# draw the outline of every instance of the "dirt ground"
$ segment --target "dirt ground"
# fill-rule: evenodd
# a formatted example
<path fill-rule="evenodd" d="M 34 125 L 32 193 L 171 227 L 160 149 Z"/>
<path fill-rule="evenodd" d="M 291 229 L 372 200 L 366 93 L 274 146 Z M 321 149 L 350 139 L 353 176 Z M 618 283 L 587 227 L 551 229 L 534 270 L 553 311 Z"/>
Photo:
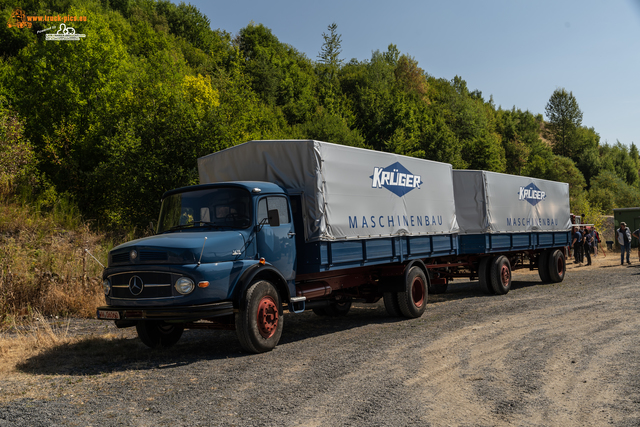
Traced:
<path fill-rule="evenodd" d="M 0 373 L 0 426 L 77 425 L 125 425 L 353 426 L 604 426 L 640 426 L 640 292 L 639 285 L 640 263 L 635 256 L 631 265 L 620 266 L 619 253 L 596 257 L 592 266 L 569 265 L 564 283 L 542 285 L 536 272 L 515 272 L 512 291 L 503 296 L 484 296 L 475 282 L 455 281 L 444 295 L 432 295 L 426 313 L 419 319 L 408 320 L 388 318 L 382 305 L 356 305 L 346 318 L 318 317 L 309 312 L 299 315 L 287 314 L 281 343 L 271 352 L 254 356 L 242 353 L 233 331 L 188 331 L 176 346 L 168 350 L 148 350 L 138 341 L 133 330 L 116 330 L 110 323 L 94 320 L 60 322 L 71 334 L 83 337 L 20 360 L 16 368 Z"/>

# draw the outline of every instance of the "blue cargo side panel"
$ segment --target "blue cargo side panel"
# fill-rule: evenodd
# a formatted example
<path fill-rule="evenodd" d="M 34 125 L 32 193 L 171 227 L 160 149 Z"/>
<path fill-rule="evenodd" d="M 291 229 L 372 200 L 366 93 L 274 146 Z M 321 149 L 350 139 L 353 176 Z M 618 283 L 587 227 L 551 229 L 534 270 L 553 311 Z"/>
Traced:
<path fill-rule="evenodd" d="M 404 236 L 388 238 L 339 241 L 326 241 L 307 243 L 303 251 L 297 253 L 305 255 L 298 259 L 297 274 L 305 274 L 383 264 L 398 263 L 413 259 L 450 255 L 456 255 L 458 246 L 457 236 L 450 234 L 444 235 L 422 236 Z"/>
<path fill-rule="evenodd" d="M 570 231 L 564 232 L 526 233 L 476 234 L 459 235 L 460 247 L 460 254 L 471 254 L 494 253 L 541 249 L 562 247 L 568 245 L 570 236 Z"/>

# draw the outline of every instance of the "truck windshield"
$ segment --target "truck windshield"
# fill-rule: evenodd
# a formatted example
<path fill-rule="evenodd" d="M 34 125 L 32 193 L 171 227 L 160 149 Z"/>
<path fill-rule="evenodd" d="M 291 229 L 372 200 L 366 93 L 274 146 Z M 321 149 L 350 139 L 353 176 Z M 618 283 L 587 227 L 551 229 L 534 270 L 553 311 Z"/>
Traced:
<path fill-rule="evenodd" d="M 164 199 L 162 203 L 157 232 L 158 234 L 170 231 L 186 229 L 192 229 L 197 227 L 210 228 L 247 228 L 251 223 L 251 198 L 248 191 L 236 188 L 211 188 L 174 194 Z"/>

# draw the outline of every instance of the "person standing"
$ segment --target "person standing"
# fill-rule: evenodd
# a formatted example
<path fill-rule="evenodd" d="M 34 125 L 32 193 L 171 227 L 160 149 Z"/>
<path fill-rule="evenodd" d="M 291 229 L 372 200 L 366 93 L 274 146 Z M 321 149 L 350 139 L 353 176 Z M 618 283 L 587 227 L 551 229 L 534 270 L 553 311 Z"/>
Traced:
<path fill-rule="evenodd" d="M 594 256 L 597 257 L 598 251 L 598 244 L 600 243 L 600 239 L 599 234 L 594 227 L 591 228 L 592 240 L 592 245 Z"/>
<path fill-rule="evenodd" d="M 583 240 L 583 253 L 587 260 L 587 266 L 591 265 L 591 245 L 592 243 L 591 238 L 591 234 L 586 229 L 582 228 Z"/>
<path fill-rule="evenodd" d="M 631 234 L 630 230 L 626 226 L 626 222 L 621 222 L 620 227 L 617 231 L 618 241 L 621 247 L 621 265 L 625 264 L 624 263 L 625 251 L 626 253 L 627 264 L 631 264 L 630 261 L 630 254 Z"/>
<path fill-rule="evenodd" d="M 582 252 L 582 235 L 578 227 L 573 228 L 575 231 L 573 235 L 572 245 L 571 245 L 574 251 L 574 259 L 576 264 L 580 264 L 582 261 L 581 250 Z"/>
<path fill-rule="evenodd" d="M 636 229 L 632 234 L 632 236 L 636 237 L 636 239 L 640 240 L 640 229 Z M 640 243 L 638 246 L 638 255 L 640 261 Z"/>

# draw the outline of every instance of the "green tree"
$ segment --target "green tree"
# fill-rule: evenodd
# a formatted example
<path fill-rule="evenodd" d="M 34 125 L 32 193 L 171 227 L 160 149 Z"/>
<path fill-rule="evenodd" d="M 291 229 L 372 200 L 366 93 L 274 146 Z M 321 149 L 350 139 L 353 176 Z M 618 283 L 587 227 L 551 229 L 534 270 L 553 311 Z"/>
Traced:
<path fill-rule="evenodd" d="M 599 204 L 605 213 L 612 214 L 613 208 L 620 208 L 636 206 L 640 206 L 640 191 L 636 188 L 628 184 L 615 173 L 609 170 L 603 170 L 597 176 L 592 179 L 591 187 L 588 193 L 588 199 L 592 205 Z"/>
<path fill-rule="evenodd" d="M 580 109 L 576 99 L 571 92 L 567 92 L 564 88 L 559 88 L 554 91 L 549 100 L 545 108 L 545 113 L 548 120 L 548 127 L 554 143 L 554 150 L 557 154 L 568 157 L 572 157 L 577 154 L 576 150 L 577 130 L 581 124 L 583 115 Z"/>
<path fill-rule="evenodd" d="M 334 22 L 328 26 L 329 34 L 323 32 L 322 36 L 324 40 L 320 51 L 318 55 L 319 63 L 317 68 L 320 80 L 320 99 L 323 106 L 328 109 L 329 113 L 334 114 L 339 111 L 339 84 L 337 80 L 337 75 L 344 61 L 339 57 L 342 52 L 341 43 L 341 35 L 337 33 L 337 24 Z"/>

